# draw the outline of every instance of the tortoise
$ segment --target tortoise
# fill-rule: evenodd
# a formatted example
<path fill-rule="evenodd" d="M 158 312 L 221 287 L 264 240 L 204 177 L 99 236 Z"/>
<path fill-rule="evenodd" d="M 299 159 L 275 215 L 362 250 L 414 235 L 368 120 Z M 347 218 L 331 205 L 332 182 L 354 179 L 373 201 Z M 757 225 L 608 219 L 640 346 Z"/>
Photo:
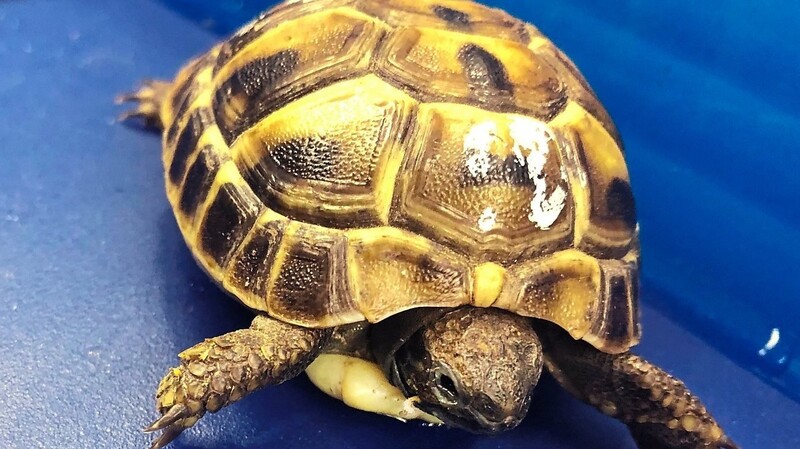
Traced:
<path fill-rule="evenodd" d="M 117 98 L 139 104 L 121 118 L 137 117 L 162 130 L 166 193 L 181 232 L 196 261 L 221 288 L 256 314 L 250 327 L 203 341 L 179 354 L 180 365 L 168 371 L 156 391 L 159 418 L 145 430 L 162 432 L 151 448 L 162 448 L 208 412 L 214 412 L 260 388 L 286 381 L 305 371 L 319 388 L 353 407 L 402 419 L 418 419 L 491 435 L 514 427 L 523 419 L 544 366 L 567 391 L 627 425 L 640 448 L 655 449 L 737 448 L 696 397 L 678 380 L 629 351 L 641 339 L 638 305 L 639 240 L 635 206 L 620 136 L 610 117 L 574 64 L 536 28 L 501 11 L 465 0 L 294 0 L 277 5 L 181 69 L 173 81 L 146 81 L 138 91 Z"/>

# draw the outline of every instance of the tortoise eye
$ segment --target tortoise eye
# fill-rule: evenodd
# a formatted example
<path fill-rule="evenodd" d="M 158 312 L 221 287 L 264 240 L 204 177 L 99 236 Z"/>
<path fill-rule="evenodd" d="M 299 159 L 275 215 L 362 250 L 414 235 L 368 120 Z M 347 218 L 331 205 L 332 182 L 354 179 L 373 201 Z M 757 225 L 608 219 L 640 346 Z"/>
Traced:
<path fill-rule="evenodd" d="M 439 379 L 439 385 L 442 390 L 454 396 L 457 396 L 457 390 L 454 382 L 449 376 L 445 375 L 441 375 Z"/>
<path fill-rule="evenodd" d="M 443 405 L 454 405 L 458 403 L 459 399 L 459 391 L 455 381 L 452 377 L 437 370 L 435 381 L 436 387 L 436 396 Z"/>

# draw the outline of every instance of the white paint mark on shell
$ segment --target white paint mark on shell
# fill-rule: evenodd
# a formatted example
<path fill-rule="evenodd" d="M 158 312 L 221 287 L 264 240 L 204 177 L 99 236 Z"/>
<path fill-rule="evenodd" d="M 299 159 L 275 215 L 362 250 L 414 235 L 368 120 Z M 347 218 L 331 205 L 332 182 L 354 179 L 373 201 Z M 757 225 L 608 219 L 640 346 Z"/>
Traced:
<path fill-rule="evenodd" d="M 483 212 L 481 216 L 478 220 L 478 226 L 482 231 L 487 232 L 494 228 L 496 224 L 497 218 L 497 214 L 493 207 L 487 207 Z"/>
<path fill-rule="evenodd" d="M 518 164 L 526 169 L 528 177 L 533 184 L 534 190 L 527 218 L 539 229 L 548 230 L 559 218 L 565 206 L 568 194 L 563 185 L 568 178 L 563 166 L 559 168 L 559 179 L 548 179 L 545 169 L 549 159 L 558 155 L 550 155 L 551 150 L 558 146 L 557 137 L 546 124 L 529 118 L 516 117 L 508 124 L 508 135 L 511 139 L 509 143 L 500 138 L 497 122 L 491 120 L 478 123 L 470 128 L 464 139 L 464 152 L 466 159 L 466 166 L 471 176 L 477 178 L 486 177 L 492 167 L 492 155 L 494 145 L 511 146 L 510 150 Z M 497 211 L 492 207 L 486 207 L 478 220 L 478 228 L 485 232 L 494 228 L 497 221 Z"/>
<path fill-rule="evenodd" d="M 509 126 L 510 135 L 514 141 L 513 151 L 519 163 L 527 168 L 529 177 L 534 184 L 534 196 L 530 204 L 528 219 L 540 229 L 547 230 L 556 222 L 564 208 L 567 197 L 567 192 L 557 180 L 547 179 L 545 168 L 551 149 L 551 144 L 557 140 L 550 128 L 543 123 L 527 118 L 515 118 Z M 566 173 L 562 166 L 560 172 L 560 181 L 566 181 Z M 547 194 L 548 188 L 551 183 L 556 183 L 555 187 L 549 195 Z"/>
<path fill-rule="evenodd" d="M 492 121 L 487 121 L 476 124 L 472 127 L 465 137 L 464 144 L 464 150 L 467 158 L 466 163 L 467 168 L 473 177 L 486 176 L 490 168 L 491 161 L 490 154 L 493 143 L 498 139 L 496 123 Z"/>

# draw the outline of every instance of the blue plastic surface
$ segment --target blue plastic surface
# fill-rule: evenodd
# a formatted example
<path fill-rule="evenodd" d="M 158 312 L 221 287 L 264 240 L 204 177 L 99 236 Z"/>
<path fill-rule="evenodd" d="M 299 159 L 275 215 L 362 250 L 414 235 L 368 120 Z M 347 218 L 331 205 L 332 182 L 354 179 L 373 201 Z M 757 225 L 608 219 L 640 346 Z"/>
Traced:
<path fill-rule="evenodd" d="M 120 110 L 110 100 L 145 77 L 170 77 L 187 58 L 204 50 L 220 37 L 159 2 L 30 2 L 0 2 L 0 309 L 0 448 L 144 448 L 150 439 L 138 431 L 154 416 L 152 396 L 158 381 L 179 351 L 204 338 L 245 326 L 249 315 L 217 290 L 195 265 L 181 239 L 164 196 L 158 136 L 113 123 Z M 792 73 L 797 73 L 797 54 L 788 54 L 790 41 L 762 41 L 770 36 L 793 37 L 780 27 L 798 9 L 787 2 L 778 15 L 770 10 L 747 11 L 756 32 L 742 41 L 724 11 L 711 14 L 711 7 L 675 1 L 673 11 L 661 11 L 645 2 L 621 1 L 611 17 L 587 3 L 564 1 L 510 9 L 541 27 L 577 61 L 613 114 L 626 140 L 642 220 L 647 277 L 643 288 L 645 339 L 637 351 L 687 381 L 743 448 L 800 448 L 800 406 L 712 348 L 696 334 L 727 350 L 722 342 L 733 341 L 741 348 L 733 357 L 741 363 L 768 340 L 772 326 L 787 331 L 797 320 L 797 181 L 791 143 L 798 141 L 797 106 L 791 91 Z M 382 447 L 601 449 L 634 448 L 622 426 L 570 398 L 546 377 L 524 424 L 495 439 L 448 430 L 423 428 L 352 410 L 316 391 L 304 377 L 283 385 L 258 392 L 243 402 L 208 417 L 179 439 L 174 448 Z M 705 61 L 713 61 L 723 74 L 712 75 L 700 66 Z M 756 56 L 743 63 L 734 47 Z M 242 20 L 235 14 L 223 17 L 230 26 Z M 644 16 L 653 26 L 637 25 Z"/>

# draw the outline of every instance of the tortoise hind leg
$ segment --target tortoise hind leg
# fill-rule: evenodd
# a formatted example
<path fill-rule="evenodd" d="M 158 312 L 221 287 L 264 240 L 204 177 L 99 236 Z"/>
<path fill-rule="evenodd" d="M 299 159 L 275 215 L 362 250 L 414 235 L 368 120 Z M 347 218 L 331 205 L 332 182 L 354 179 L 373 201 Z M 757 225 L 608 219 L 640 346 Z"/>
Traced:
<path fill-rule="evenodd" d="M 573 340 L 563 330 L 548 328 L 539 332 L 545 349 L 546 366 L 560 384 L 577 397 L 627 425 L 638 446 L 643 449 L 738 449 L 737 445 L 726 435 L 698 398 L 687 389 L 683 382 L 671 376 L 658 367 L 631 353 L 613 354 L 602 353 L 587 343 Z"/>
<path fill-rule="evenodd" d="M 115 103 L 120 104 L 128 102 L 137 102 L 134 108 L 124 112 L 119 116 L 118 121 L 124 121 L 133 118 L 140 118 L 144 120 L 145 126 L 155 129 L 163 129 L 165 123 L 162 119 L 161 112 L 163 102 L 167 100 L 172 84 L 171 82 L 160 80 L 145 80 L 137 91 L 133 92 L 123 93 L 115 98 Z"/>
<path fill-rule="evenodd" d="M 160 449 L 174 439 L 184 430 L 192 426 L 207 412 L 214 412 L 260 388 L 281 383 L 298 375 L 313 361 L 329 340 L 332 333 L 331 329 L 309 329 L 287 324 L 265 316 L 257 316 L 250 327 L 207 340 L 179 353 L 180 366 L 170 370 L 160 383 L 156 395 L 157 407 L 162 416 L 146 428 L 145 432 L 164 431 L 152 443 L 151 449 Z"/>

